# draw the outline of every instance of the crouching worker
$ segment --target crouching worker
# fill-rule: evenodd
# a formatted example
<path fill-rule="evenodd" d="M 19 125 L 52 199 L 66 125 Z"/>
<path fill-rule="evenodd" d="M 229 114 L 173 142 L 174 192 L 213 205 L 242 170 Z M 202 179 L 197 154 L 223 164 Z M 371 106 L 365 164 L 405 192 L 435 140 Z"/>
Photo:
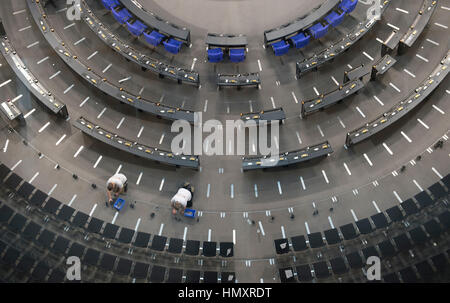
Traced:
<path fill-rule="evenodd" d="M 115 199 L 116 198 L 121 194 L 125 192 L 127 192 L 127 179 L 125 175 L 118 173 L 108 179 L 107 184 L 107 194 L 108 202 L 105 203 L 107 207 L 109 202 L 112 205 Z"/>
<path fill-rule="evenodd" d="M 177 192 L 171 200 L 172 212 L 173 215 L 176 215 L 178 211 L 180 214 L 184 214 L 186 207 L 192 207 L 192 203 L 194 188 L 190 184 L 190 183 L 185 182 L 181 188 L 179 188 Z"/>

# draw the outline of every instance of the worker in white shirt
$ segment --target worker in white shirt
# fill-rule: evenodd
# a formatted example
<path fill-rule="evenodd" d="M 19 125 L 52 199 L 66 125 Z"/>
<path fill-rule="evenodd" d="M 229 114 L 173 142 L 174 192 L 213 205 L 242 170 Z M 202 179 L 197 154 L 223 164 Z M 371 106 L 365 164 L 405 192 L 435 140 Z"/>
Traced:
<path fill-rule="evenodd" d="M 194 189 L 190 184 L 186 182 L 186 183 L 183 184 L 183 187 L 179 188 L 177 192 L 173 197 L 171 200 L 172 212 L 173 215 L 176 215 L 178 211 L 180 214 L 184 214 L 186 207 L 192 207 L 192 201 Z"/>
<path fill-rule="evenodd" d="M 121 193 L 127 192 L 127 185 L 128 185 L 126 176 L 124 174 L 118 173 L 108 179 L 107 184 L 106 182 L 107 187 L 107 191 L 108 201 L 105 206 L 108 206 L 108 202 L 112 205 L 114 198 L 118 197 Z"/>

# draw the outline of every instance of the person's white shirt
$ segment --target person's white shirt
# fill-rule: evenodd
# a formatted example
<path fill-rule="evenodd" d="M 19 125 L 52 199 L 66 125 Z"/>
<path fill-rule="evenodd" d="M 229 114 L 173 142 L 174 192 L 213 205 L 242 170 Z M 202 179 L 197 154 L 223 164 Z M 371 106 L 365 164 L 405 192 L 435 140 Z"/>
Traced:
<path fill-rule="evenodd" d="M 117 185 L 120 189 L 122 189 L 127 180 L 126 176 L 122 174 L 118 173 L 109 178 L 107 182 L 107 187 L 109 183 L 113 183 Z"/>
<path fill-rule="evenodd" d="M 175 194 L 171 200 L 171 203 L 180 203 L 185 209 L 187 206 L 187 202 L 188 202 L 192 199 L 192 195 L 190 191 L 184 188 L 180 188 L 176 194 Z"/>

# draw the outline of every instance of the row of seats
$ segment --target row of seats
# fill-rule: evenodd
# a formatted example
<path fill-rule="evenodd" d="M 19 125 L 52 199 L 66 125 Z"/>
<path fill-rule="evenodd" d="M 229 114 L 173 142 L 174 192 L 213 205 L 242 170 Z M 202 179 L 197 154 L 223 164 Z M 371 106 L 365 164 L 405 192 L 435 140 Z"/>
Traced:
<path fill-rule="evenodd" d="M 134 18 L 132 14 L 128 10 L 122 6 L 118 0 L 101 0 L 105 8 L 111 11 L 115 19 L 121 24 L 126 24 L 127 28 L 134 36 L 138 37 L 144 35 L 145 40 L 151 45 L 156 46 L 162 43 L 164 47 L 169 53 L 176 54 L 180 52 L 183 42 L 178 40 L 174 38 L 168 37 L 161 33 L 156 30 L 149 31 L 148 26 L 138 19 Z"/>
<path fill-rule="evenodd" d="M 246 52 L 244 48 L 230 48 L 228 51 L 228 55 L 231 62 L 237 63 L 241 62 L 245 60 Z M 216 63 L 220 62 L 224 60 L 224 49 L 222 48 L 211 48 L 207 50 L 208 56 L 208 61 L 212 63 Z M 227 50 L 225 50 L 225 53 L 227 53 Z"/>
<path fill-rule="evenodd" d="M 345 15 L 351 13 L 355 8 L 359 0 L 343 0 L 339 5 L 336 11 L 333 11 L 324 18 L 324 20 L 317 23 L 308 28 L 307 31 L 302 31 L 291 37 L 286 40 L 282 40 L 271 44 L 271 46 L 276 56 L 281 56 L 287 53 L 291 45 L 296 48 L 301 48 L 305 47 L 310 43 L 311 37 L 314 39 L 319 39 L 324 36 L 325 36 L 328 31 L 329 26 L 336 27 L 343 21 Z"/>
<path fill-rule="evenodd" d="M 323 231 L 323 236 L 321 232 L 310 233 L 306 237 L 303 235 L 292 237 L 290 243 L 288 238 L 274 240 L 276 252 L 278 255 L 290 253 L 292 248 L 294 252 L 323 247 L 326 245 L 333 245 L 341 243 L 344 240 L 348 241 L 356 238 L 360 235 L 370 234 L 376 230 L 384 229 L 394 222 L 399 222 L 403 220 L 407 217 L 416 214 L 421 210 L 433 204 L 448 195 L 444 187 L 438 181 L 427 189 L 432 193 L 433 197 L 432 199 L 425 190 L 411 198 L 401 203 L 400 206 L 394 206 L 386 210 L 388 218 L 382 211 L 368 218 L 361 219 L 353 223 L 346 224 L 339 227 L 340 232 L 335 228 Z M 439 221 L 446 229 L 450 229 L 450 214 L 448 211 L 443 213 L 439 216 Z M 436 234 L 438 230 L 435 223 L 425 224 L 425 229 L 432 235 Z M 450 174 L 445 177 L 442 180 L 446 187 L 450 189 Z M 423 238 L 423 234 L 419 232 L 413 234 L 418 237 Z"/>

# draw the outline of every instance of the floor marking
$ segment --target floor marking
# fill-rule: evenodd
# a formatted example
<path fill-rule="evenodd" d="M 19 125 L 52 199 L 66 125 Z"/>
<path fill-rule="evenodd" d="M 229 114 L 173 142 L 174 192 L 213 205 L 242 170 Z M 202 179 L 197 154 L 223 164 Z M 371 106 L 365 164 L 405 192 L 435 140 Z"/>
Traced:
<path fill-rule="evenodd" d="M 165 136 L 165 134 L 164 132 L 161 136 L 160 140 L 159 141 L 160 146 L 161 145 Z"/>
<path fill-rule="evenodd" d="M 258 59 L 257 62 L 258 62 L 259 70 L 262 71 L 261 61 Z"/>
<path fill-rule="evenodd" d="M 440 23 L 435 22 L 434 24 L 442 28 L 447 29 L 448 29 L 448 26 L 440 24 Z"/>
<path fill-rule="evenodd" d="M 428 63 L 429 61 L 429 60 L 418 54 L 416 54 L 417 57 L 424 61 Z"/>
<path fill-rule="evenodd" d="M 12 172 L 18 165 L 20 165 L 21 162 L 22 164 L 22 160 L 19 160 L 11 169 Z"/>
<path fill-rule="evenodd" d="M 98 51 L 96 51 L 93 53 L 88 57 L 87 56 L 87 60 L 89 60 L 95 56 L 97 53 L 98 55 Z"/>
<path fill-rule="evenodd" d="M 336 85 L 339 86 L 341 85 L 339 83 L 332 75 L 331 78 Z"/>
<path fill-rule="evenodd" d="M 378 206 L 375 201 L 372 201 L 372 203 L 379 214 L 380 212 L 381 214 L 381 212 Z"/>
<path fill-rule="evenodd" d="M 359 221 L 358 220 L 356 215 L 353 209 L 350 209 L 350 211 L 353 217 L 355 222 Z"/>
<path fill-rule="evenodd" d="M 259 224 L 260 230 L 262 235 L 265 236 L 264 228 L 263 227 L 261 221 L 258 221 L 258 226 Z"/>
<path fill-rule="evenodd" d="M 234 184 L 231 184 L 230 189 L 230 195 L 231 199 L 234 199 Z"/>
<path fill-rule="evenodd" d="M 122 83 L 131 79 L 133 77 L 130 76 L 119 80 L 118 79 L 118 83 Z"/>
<path fill-rule="evenodd" d="M 342 127 L 345 129 L 347 127 L 345 125 L 339 116 L 337 116 L 337 118 Z"/>
<path fill-rule="evenodd" d="M 233 229 L 233 244 L 236 245 L 236 231 L 237 230 Z"/>
<path fill-rule="evenodd" d="M 413 183 L 418 187 L 421 192 L 423 191 L 423 189 L 418 183 L 415 179 L 413 179 Z"/>
<path fill-rule="evenodd" d="M 450 8 L 449 7 L 441 6 L 441 8 L 445 10 L 449 10 L 450 12 Z"/>
<path fill-rule="evenodd" d="M 278 190 L 280 195 L 282 195 L 282 192 L 281 185 L 280 181 L 277 181 Z"/>
<path fill-rule="evenodd" d="M 331 229 L 334 229 L 335 228 L 331 218 L 332 217 L 328 216 L 328 220 L 330 224 Z"/>
<path fill-rule="evenodd" d="M 409 75 L 414 78 L 416 78 L 416 74 L 415 76 L 413 73 L 406 69 L 403 69 L 403 71 Z"/>
<path fill-rule="evenodd" d="M 46 57 L 42 59 L 37 62 L 38 65 L 49 59 L 49 56 Z"/>
<path fill-rule="evenodd" d="M 102 159 L 102 155 L 100 155 L 96 161 L 93 167 L 94 168 L 96 168 Z"/>
<path fill-rule="evenodd" d="M 38 43 L 39 45 L 39 41 L 37 41 L 27 46 L 27 50 L 28 49 L 32 47 L 37 45 Z"/>
<path fill-rule="evenodd" d="M 97 204 L 95 204 L 90 212 L 89 217 L 93 217 L 92 216 L 97 206 Z"/>
<path fill-rule="evenodd" d="M 161 223 L 160 229 L 158 235 L 161 236 L 162 234 L 163 229 L 164 227 L 164 223 Z"/>
<path fill-rule="evenodd" d="M 56 188 L 57 186 L 57 184 L 54 184 L 52 188 L 50 190 L 47 195 L 50 196 Z"/>
<path fill-rule="evenodd" d="M 272 106 L 275 110 L 276 106 L 274 100 L 274 98 L 272 97 L 270 97 L 271 102 L 272 104 Z"/>
<path fill-rule="evenodd" d="M 314 85 L 313 89 L 317 96 L 321 96 L 320 95 L 316 87 Z"/>
<path fill-rule="evenodd" d="M 432 106 L 435 110 L 444 115 L 446 113 L 444 111 L 435 105 L 433 104 Z"/>
<path fill-rule="evenodd" d="M 55 146 L 58 146 L 66 136 L 66 134 L 62 134 L 64 135 L 56 142 Z"/>
<path fill-rule="evenodd" d="M 365 52 L 363 52 L 364 55 L 372 61 L 374 60 L 374 58 L 370 56 L 370 55 Z"/>
<path fill-rule="evenodd" d="M 119 129 L 124 121 L 125 119 L 125 117 L 122 117 L 122 118 L 116 127 L 116 129 Z"/>
<path fill-rule="evenodd" d="M 97 119 L 100 119 L 104 112 L 105 112 L 107 108 L 106 107 L 104 108 L 103 109 L 99 114 L 97 117 Z"/>
<path fill-rule="evenodd" d="M 136 223 L 134 231 L 137 232 L 139 226 L 141 221 L 141 218 L 138 218 L 137 223 Z"/>
<path fill-rule="evenodd" d="M 206 112 L 207 110 L 208 100 L 205 100 L 204 109 L 203 111 Z"/>
<path fill-rule="evenodd" d="M 63 94 L 67 94 L 74 86 L 74 84 L 70 85 L 63 93 Z"/>
<path fill-rule="evenodd" d="M 195 58 L 194 57 L 193 62 L 191 66 L 191 71 L 194 70 L 194 67 L 197 60 L 197 58 Z"/>
<path fill-rule="evenodd" d="M 22 98 L 24 96 L 21 94 L 17 96 L 10 101 L 13 103 Z"/>
<path fill-rule="evenodd" d="M 302 143 L 302 141 L 300 135 L 298 131 L 296 131 L 296 135 L 298 140 L 301 145 Z"/>
<path fill-rule="evenodd" d="M 348 167 L 346 163 L 344 161 L 344 166 L 349 176 L 351 176 L 351 172 Z"/>
<path fill-rule="evenodd" d="M 395 196 L 400 203 L 404 202 L 402 200 L 396 191 L 393 191 L 394 196 Z"/>
<path fill-rule="evenodd" d="M 143 127 L 142 125 L 138 133 L 137 137 L 138 139 L 141 135 L 144 129 L 144 125 Z"/>
<path fill-rule="evenodd" d="M 284 226 L 281 226 L 282 238 L 285 239 L 286 239 L 286 236 Z"/>
<path fill-rule="evenodd" d="M 184 228 L 183 241 L 186 241 L 186 239 L 188 227 L 186 227 Z"/>
<path fill-rule="evenodd" d="M 63 28 L 64 30 L 74 26 L 75 24 L 76 23 L 71 23 L 73 24 L 70 24 L 66 26 Z"/>
<path fill-rule="evenodd" d="M 136 182 L 136 185 L 139 185 L 142 177 L 143 176 L 143 172 L 140 172 L 140 173 Z"/>
<path fill-rule="evenodd" d="M 322 137 L 324 137 L 324 134 L 320 126 L 321 125 L 317 125 L 317 127 Z"/>
<path fill-rule="evenodd" d="M 302 186 L 303 190 L 307 190 L 306 189 L 303 177 L 301 176 L 300 175 L 300 179 Z"/>
<path fill-rule="evenodd" d="M 117 210 L 116 212 L 111 223 L 112 224 L 114 224 L 116 220 L 119 213 Z"/>
<path fill-rule="evenodd" d="M 18 14 L 23 13 L 27 10 L 23 9 L 18 11 L 13 12 L 13 15 L 17 15 Z"/>
<path fill-rule="evenodd" d="M 402 136 L 410 143 L 413 141 L 402 131 L 401 132 Z"/>
<path fill-rule="evenodd" d="M 322 169 L 322 173 L 325 180 L 327 184 L 329 184 L 329 180 L 328 179 L 325 171 L 323 170 Z"/>
<path fill-rule="evenodd" d="M 388 84 L 393 88 L 399 93 L 401 93 L 401 90 L 391 82 Z"/>
<path fill-rule="evenodd" d="M 115 173 L 116 174 L 118 174 L 122 168 L 122 164 L 121 163 Z"/>
<path fill-rule="evenodd" d="M 296 96 L 293 91 L 291 93 L 293 97 L 296 104 L 298 104 L 298 101 Z"/>
<path fill-rule="evenodd" d="M 9 79 L 0 84 L 0 88 L 8 84 L 13 80 Z"/>
<path fill-rule="evenodd" d="M 432 167 L 433 172 L 441 179 L 443 179 L 443 176 L 438 172 L 436 168 Z"/>
<path fill-rule="evenodd" d="M 159 191 L 163 191 L 162 190 L 165 180 L 165 178 L 162 178 L 159 189 Z"/>
<path fill-rule="evenodd" d="M 254 193 L 256 198 L 258 198 L 258 189 L 257 184 L 254 184 Z"/>
<path fill-rule="evenodd" d="M 36 178 L 39 174 L 39 172 L 36 172 L 32 178 L 30 179 L 28 183 L 30 183 L 31 184 Z"/>
<path fill-rule="evenodd" d="M 405 10 L 398 8 L 396 8 L 396 10 L 406 14 L 409 14 L 409 12 Z"/>
<path fill-rule="evenodd" d="M 305 227 L 308 235 L 309 233 L 310 235 L 310 231 L 309 226 L 307 222 L 305 222 Z"/>
<path fill-rule="evenodd" d="M 81 107 L 91 98 L 89 96 L 87 97 L 80 103 L 79 107 Z"/>
<path fill-rule="evenodd" d="M 428 130 L 429 128 L 429 126 L 422 121 L 422 120 L 418 118 L 417 121 Z"/>
<path fill-rule="evenodd" d="M 357 111 L 358 111 L 363 118 L 366 118 L 365 114 L 364 114 L 358 106 L 356 106 Z"/>
<path fill-rule="evenodd" d="M 73 202 L 74 202 L 77 197 L 77 196 L 75 193 L 70 201 L 69 200 L 68 206 L 71 206 Z"/>
<path fill-rule="evenodd" d="M 74 155 L 73 158 L 76 158 L 81 151 L 82 151 L 84 147 L 82 144 Z"/>
<path fill-rule="evenodd" d="M 365 152 L 364 154 L 363 154 L 366 160 L 369 164 L 371 166 L 373 166 L 373 164 Z"/>
<path fill-rule="evenodd" d="M 6 153 L 9 143 L 9 139 L 7 139 L 4 146 L 3 151 L 5 153 Z"/>
<path fill-rule="evenodd" d="M 50 124 L 50 122 L 47 122 L 45 125 L 40 128 L 38 132 L 40 133 L 44 131 Z"/>
<path fill-rule="evenodd" d="M 387 23 L 387 25 L 394 29 L 398 31 L 399 30 L 401 29 L 399 28 L 398 27 L 393 25 L 389 23 Z"/>
<path fill-rule="evenodd" d="M 211 229 L 209 229 L 208 232 L 208 242 L 211 242 Z"/>
<path fill-rule="evenodd" d="M 383 142 L 382 144 L 383 146 L 387 151 L 390 155 L 393 155 L 393 153 L 389 147 L 388 147 L 386 143 Z"/>
<path fill-rule="evenodd" d="M 427 41 L 437 46 L 441 45 L 439 43 L 427 38 L 426 41 Z"/>
<path fill-rule="evenodd" d="M 112 65 L 112 63 L 111 63 L 107 66 L 106 67 L 102 72 L 102 73 L 106 73 Z"/>
<path fill-rule="evenodd" d="M 74 43 L 74 45 L 77 45 L 82 42 L 87 38 L 84 37 Z"/>
<path fill-rule="evenodd" d="M 384 106 L 384 104 L 377 96 L 373 96 L 374 99 L 382 106 Z"/>
<path fill-rule="evenodd" d="M 377 41 L 382 44 L 384 44 L 384 41 L 377 37 L 376 40 Z"/>

